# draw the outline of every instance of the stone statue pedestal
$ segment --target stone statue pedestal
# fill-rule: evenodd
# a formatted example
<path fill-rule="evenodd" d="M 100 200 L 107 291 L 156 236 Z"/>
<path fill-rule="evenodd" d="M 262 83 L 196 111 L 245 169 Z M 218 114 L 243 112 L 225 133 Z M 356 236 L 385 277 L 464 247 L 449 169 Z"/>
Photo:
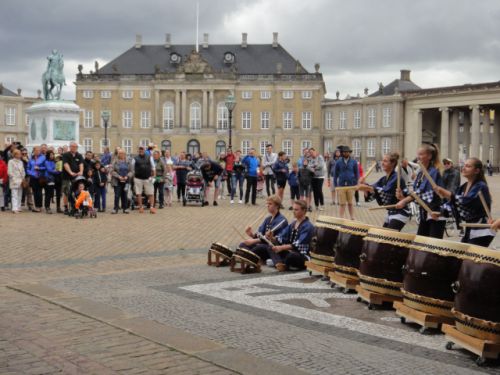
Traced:
<path fill-rule="evenodd" d="M 79 143 L 79 130 L 80 112 L 82 111 L 78 105 L 71 101 L 58 100 L 56 101 L 46 101 L 34 104 L 25 111 L 29 116 L 29 134 L 27 147 L 31 150 L 35 146 L 46 144 L 55 148 L 67 145 L 71 142 L 75 142 Z"/>

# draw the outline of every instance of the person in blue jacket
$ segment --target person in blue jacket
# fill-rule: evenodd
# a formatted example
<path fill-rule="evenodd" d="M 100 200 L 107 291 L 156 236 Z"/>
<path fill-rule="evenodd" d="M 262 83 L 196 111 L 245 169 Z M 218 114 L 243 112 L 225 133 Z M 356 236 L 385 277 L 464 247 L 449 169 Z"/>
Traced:
<path fill-rule="evenodd" d="M 340 150 L 342 155 L 335 164 L 334 169 L 333 184 L 335 188 L 339 187 L 354 186 L 358 184 L 359 176 L 359 169 L 357 161 L 350 157 L 352 151 L 349 146 L 341 146 Z M 345 214 L 345 209 L 347 205 L 351 219 L 354 220 L 354 211 L 352 203 L 355 189 L 350 190 L 339 190 L 337 193 L 338 202 L 340 206 L 339 214 L 342 219 Z"/>
<path fill-rule="evenodd" d="M 47 214 L 52 214 L 50 206 L 52 199 L 54 195 L 56 180 L 57 176 L 61 175 L 61 172 L 56 170 L 56 164 L 55 155 L 53 150 L 48 150 L 46 153 L 46 159 L 45 163 L 46 171 L 46 177 L 47 181 L 45 189 L 44 205 Z"/>
<path fill-rule="evenodd" d="M 290 187 L 290 197 L 292 204 L 289 208 L 290 211 L 294 209 L 292 206 L 294 201 L 300 199 L 300 193 L 298 175 L 298 167 L 297 163 L 293 163 L 292 170 L 289 175 L 288 178 L 288 183 Z"/>
<path fill-rule="evenodd" d="M 310 245 L 314 232 L 314 226 L 306 215 L 307 211 L 307 203 L 302 200 L 296 200 L 293 205 L 293 212 L 295 219 L 291 224 L 289 224 L 281 234 L 275 237 L 275 241 L 279 244 L 272 247 L 269 252 L 270 258 L 279 272 L 294 269 L 301 270 L 305 268 L 305 262 L 310 259 L 309 255 Z"/>
<path fill-rule="evenodd" d="M 27 169 L 27 174 L 30 178 L 30 185 L 32 189 L 34 198 L 35 208 L 32 209 L 32 212 L 41 212 L 43 201 L 43 197 L 42 190 L 46 183 L 46 168 L 45 163 L 46 159 L 44 155 L 40 151 L 40 147 L 38 146 L 33 147 L 32 155 L 28 162 Z"/>
<path fill-rule="evenodd" d="M 289 166 L 288 168 L 289 159 L 284 151 L 280 151 L 278 154 L 278 160 L 273 164 L 272 169 L 276 178 L 278 190 L 277 194 L 282 202 L 284 198 L 284 191 L 289 174 Z"/>
<path fill-rule="evenodd" d="M 258 172 L 260 164 L 258 159 L 255 154 L 256 154 L 255 148 L 251 148 L 248 154 L 243 158 L 242 163 L 246 169 L 246 181 L 245 204 L 248 204 L 251 191 L 251 197 L 252 205 L 256 205 L 257 183 Z"/>

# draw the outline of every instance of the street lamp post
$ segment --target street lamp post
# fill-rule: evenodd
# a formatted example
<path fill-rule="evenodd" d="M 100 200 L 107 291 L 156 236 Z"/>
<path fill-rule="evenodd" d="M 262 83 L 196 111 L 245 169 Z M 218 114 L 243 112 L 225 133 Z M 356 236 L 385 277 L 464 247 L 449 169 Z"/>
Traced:
<path fill-rule="evenodd" d="M 232 113 L 236 105 L 235 97 L 234 96 L 232 92 L 226 97 L 225 104 L 225 105 L 228 110 L 228 133 L 229 137 L 228 148 L 232 148 Z"/>
<path fill-rule="evenodd" d="M 104 132 L 105 130 L 104 136 L 105 134 L 104 141 L 104 146 L 107 147 L 108 147 L 108 138 L 107 134 L 108 124 L 110 116 L 109 117 L 109 112 L 105 111 L 102 114 L 102 119 L 104 123 Z"/>

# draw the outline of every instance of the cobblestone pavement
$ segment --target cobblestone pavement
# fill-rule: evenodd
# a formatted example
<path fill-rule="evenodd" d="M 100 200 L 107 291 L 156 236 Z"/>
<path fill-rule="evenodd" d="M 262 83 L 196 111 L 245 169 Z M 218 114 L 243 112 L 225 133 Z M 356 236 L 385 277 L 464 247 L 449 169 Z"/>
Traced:
<path fill-rule="evenodd" d="M 240 241 L 232 226 L 241 229 L 264 213 L 264 200 L 258 200 L 259 207 L 230 205 L 228 200 L 222 200 L 219 207 L 183 207 L 176 202 L 154 215 L 133 213 L 127 216 L 102 214 L 97 218 L 78 221 L 60 215 L 0 213 L 0 298 L 4 303 L 0 304 L 0 373 L 141 373 L 155 373 L 149 366 L 157 356 L 170 363 L 186 363 L 185 373 L 200 373 L 232 370 L 250 374 L 256 369 L 231 367 L 227 359 L 227 350 L 237 350 L 242 363 L 251 358 L 277 365 L 290 365 L 305 372 L 317 374 L 334 373 L 358 374 L 401 373 L 472 373 L 478 371 L 500 373 L 500 364 L 494 361 L 490 367 L 478 369 L 468 354 L 459 350 L 443 351 L 444 335 L 418 336 L 414 327 L 401 325 L 392 311 L 369 311 L 352 297 L 346 298 L 305 273 L 297 276 L 300 280 L 278 281 L 275 272 L 267 268 L 258 276 L 245 276 L 206 266 L 206 249 L 211 242 L 217 241 L 234 246 Z M 27 285 L 46 286 L 85 299 L 87 306 L 92 300 L 127 314 L 170 327 L 200 340 L 208 339 L 227 349 L 192 352 L 175 350 L 176 344 L 158 342 L 146 335 L 131 335 L 126 327 L 87 312 L 85 303 L 68 307 L 50 294 L 45 296 L 27 295 L 5 287 Z M 368 204 L 363 203 L 357 211 L 357 219 L 372 224 L 381 224 L 384 212 L 367 210 Z M 494 198 L 500 195 L 500 177 L 489 180 Z M 323 214 L 335 216 L 336 206 L 327 205 Z M 493 217 L 500 217 L 500 203 L 494 200 Z M 416 227 L 411 223 L 405 230 L 412 231 Z M 500 248 L 498 235 L 493 245 Z M 157 373 L 169 373 L 155 367 Z M 134 352 L 145 354 L 134 358 Z M 276 298 L 285 293 L 287 298 Z M 290 210 L 284 213 L 290 218 Z"/>

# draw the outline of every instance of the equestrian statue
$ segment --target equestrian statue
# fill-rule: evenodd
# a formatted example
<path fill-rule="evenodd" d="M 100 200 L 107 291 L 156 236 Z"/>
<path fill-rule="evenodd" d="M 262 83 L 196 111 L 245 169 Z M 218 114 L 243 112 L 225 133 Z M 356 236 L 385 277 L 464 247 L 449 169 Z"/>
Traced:
<path fill-rule="evenodd" d="M 58 52 L 57 50 L 53 50 L 51 55 L 47 57 L 48 61 L 47 69 L 42 76 L 43 92 L 45 100 L 60 100 L 61 93 L 63 85 L 66 85 L 66 83 L 63 71 L 64 66 L 63 55 Z M 56 89 L 55 93 L 52 92 Z"/>

